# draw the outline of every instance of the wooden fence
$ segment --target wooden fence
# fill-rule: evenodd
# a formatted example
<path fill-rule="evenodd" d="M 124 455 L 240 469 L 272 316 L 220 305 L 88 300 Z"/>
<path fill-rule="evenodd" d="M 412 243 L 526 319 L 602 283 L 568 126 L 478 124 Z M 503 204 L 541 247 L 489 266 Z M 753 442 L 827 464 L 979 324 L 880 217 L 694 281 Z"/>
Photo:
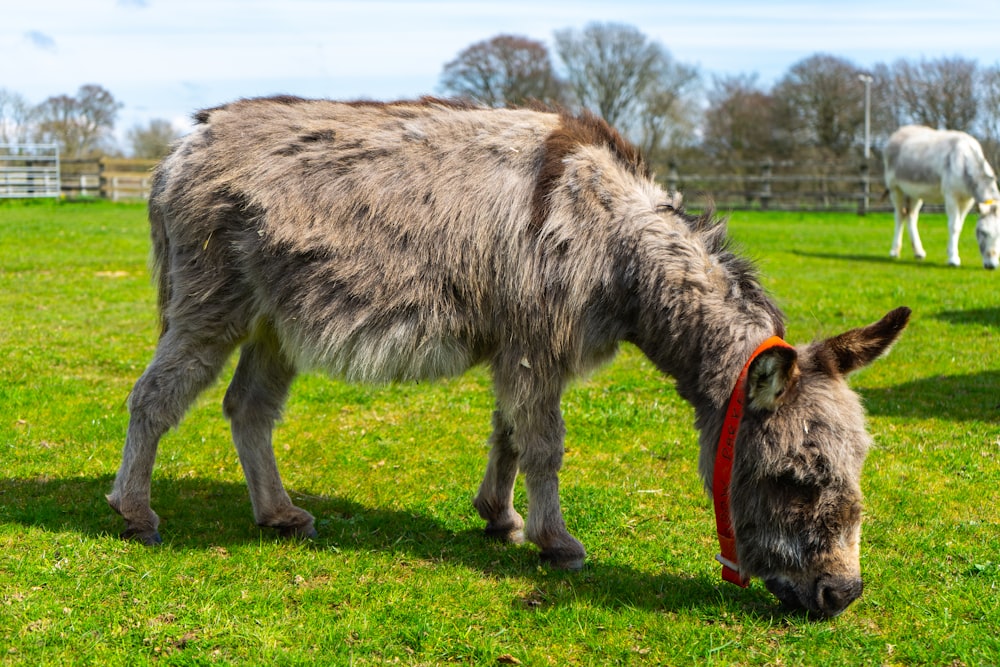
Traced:
<path fill-rule="evenodd" d="M 682 193 L 687 206 L 701 208 L 711 205 L 718 209 L 741 210 L 830 210 L 855 211 L 860 215 L 873 211 L 892 211 L 892 205 L 886 193 L 881 166 L 874 162 L 857 164 L 839 163 L 810 163 L 764 160 L 757 163 L 738 162 L 720 163 L 707 162 L 669 163 L 667 172 L 661 179 L 670 191 Z"/>
<path fill-rule="evenodd" d="M 97 197 L 115 201 L 148 199 L 153 167 L 157 164 L 157 160 L 148 160 L 113 158 L 106 158 L 83 160 L 63 160 L 61 167 L 62 171 L 62 195 L 68 198 Z"/>
<path fill-rule="evenodd" d="M 826 210 L 855 211 L 860 215 L 873 211 L 892 211 L 892 206 L 885 194 L 881 165 L 874 160 L 867 163 L 814 163 L 764 160 L 756 163 L 698 161 L 670 162 L 665 173 L 658 176 L 667 190 L 681 192 L 687 206 L 695 209 L 711 206 L 719 210 Z M 66 198 L 103 198 L 116 201 L 148 199 L 154 160 L 106 158 L 57 162 L 61 178 L 57 190 Z M 926 210 L 941 209 L 932 203 Z"/>

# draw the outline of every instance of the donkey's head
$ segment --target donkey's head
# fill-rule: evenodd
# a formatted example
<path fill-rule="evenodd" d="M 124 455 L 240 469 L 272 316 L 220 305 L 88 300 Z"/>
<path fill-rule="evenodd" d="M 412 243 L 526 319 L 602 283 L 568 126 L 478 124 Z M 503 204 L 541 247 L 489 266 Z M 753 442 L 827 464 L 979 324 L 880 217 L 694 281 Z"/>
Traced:
<path fill-rule="evenodd" d="M 980 215 L 977 222 L 976 231 L 977 240 L 985 269 L 995 270 L 1000 266 L 1000 204 L 991 201 L 979 204 L 979 211 Z"/>
<path fill-rule="evenodd" d="M 910 309 L 899 307 L 874 324 L 799 348 L 774 347 L 758 356 L 748 369 L 745 411 L 737 442 L 730 489 L 731 513 L 742 574 L 762 578 L 769 590 L 785 604 L 824 616 L 836 616 L 863 592 L 858 555 L 862 510 L 859 478 L 870 442 L 860 401 L 845 383 L 845 375 L 870 363 L 890 348 L 909 320 Z"/>

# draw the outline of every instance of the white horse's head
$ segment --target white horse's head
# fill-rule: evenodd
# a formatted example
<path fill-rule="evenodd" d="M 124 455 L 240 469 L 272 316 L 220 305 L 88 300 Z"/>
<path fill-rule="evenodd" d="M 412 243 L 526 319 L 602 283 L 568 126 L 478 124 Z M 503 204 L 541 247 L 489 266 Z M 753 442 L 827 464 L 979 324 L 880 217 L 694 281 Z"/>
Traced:
<path fill-rule="evenodd" d="M 984 267 L 991 270 L 997 269 L 1000 264 L 1000 203 L 990 201 L 979 204 L 979 217 L 976 228 L 976 234 Z"/>

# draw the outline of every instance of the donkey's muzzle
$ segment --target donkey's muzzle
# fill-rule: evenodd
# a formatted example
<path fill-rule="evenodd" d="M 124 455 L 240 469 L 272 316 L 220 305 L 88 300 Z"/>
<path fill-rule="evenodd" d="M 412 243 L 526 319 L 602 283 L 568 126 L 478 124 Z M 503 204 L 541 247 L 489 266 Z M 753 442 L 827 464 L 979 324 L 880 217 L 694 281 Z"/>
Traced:
<path fill-rule="evenodd" d="M 805 611 L 817 617 L 832 618 L 839 615 L 855 600 L 862 595 L 863 583 L 860 578 L 829 575 L 823 575 L 816 579 L 811 587 L 798 586 L 781 577 L 765 579 L 765 584 L 769 591 L 784 605 L 790 609 Z"/>
<path fill-rule="evenodd" d="M 860 578 L 848 577 L 822 577 L 817 581 L 816 590 L 816 604 L 818 612 L 828 617 L 835 617 L 845 610 L 852 602 L 861 596 L 863 589 L 863 583 Z"/>

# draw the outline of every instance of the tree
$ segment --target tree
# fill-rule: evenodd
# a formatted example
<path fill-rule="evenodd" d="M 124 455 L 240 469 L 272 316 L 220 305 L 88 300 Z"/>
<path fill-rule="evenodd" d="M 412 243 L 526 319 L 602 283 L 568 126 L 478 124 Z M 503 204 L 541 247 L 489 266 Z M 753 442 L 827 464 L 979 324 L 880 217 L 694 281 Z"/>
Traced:
<path fill-rule="evenodd" d="M 116 116 L 122 105 L 115 101 L 111 93 L 95 83 L 80 87 L 75 97 L 61 95 L 48 98 L 36 108 L 38 139 L 59 144 L 62 154 L 70 158 L 83 157 L 99 152 L 102 144 L 113 129 Z"/>
<path fill-rule="evenodd" d="M 691 96 L 701 82 L 696 68 L 676 62 L 666 48 L 659 43 L 650 41 L 634 27 L 610 23 L 591 23 L 580 32 L 569 28 L 555 32 L 556 50 L 566 68 L 569 91 L 578 105 L 592 110 L 636 141 L 648 156 L 662 149 L 665 143 L 693 135 L 693 106 Z M 673 126 L 686 129 L 672 136 L 667 131 Z"/>
<path fill-rule="evenodd" d="M 892 98 L 895 104 L 894 111 L 899 124 L 914 123 L 940 129 L 949 129 L 974 132 L 982 100 L 979 94 L 979 78 L 976 61 L 955 57 L 915 63 L 904 60 L 897 60 L 891 68 Z"/>
<path fill-rule="evenodd" d="M 4 89 L 0 89 L 0 143 L 26 143 L 29 139 L 31 128 L 31 121 L 32 111 L 30 106 L 21 95 Z"/>
<path fill-rule="evenodd" d="M 132 157 L 150 159 L 160 159 L 168 154 L 173 143 L 181 137 L 181 134 L 169 121 L 162 119 L 152 119 L 147 126 L 136 125 L 127 132 L 127 139 L 132 148 Z"/>
<path fill-rule="evenodd" d="M 774 88 L 778 134 L 786 151 L 800 156 L 807 152 L 818 159 L 847 157 L 851 149 L 860 146 L 864 123 L 864 98 L 859 76 L 863 72 L 852 63 L 840 57 L 824 54 L 815 54 L 796 63 Z"/>
<path fill-rule="evenodd" d="M 445 92 L 471 99 L 489 106 L 521 105 L 534 100 L 549 104 L 560 103 L 562 85 L 554 72 L 548 51 L 543 44 L 524 37 L 501 35 L 476 43 L 463 50 L 456 58 L 444 66 L 440 85 Z"/>
<path fill-rule="evenodd" d="M 978 136 L 988 160 L 995 168 L 1000 168 L 1000 112 L 1000 69 L 1000 65 L 985 68 L 980 74 L 982 95 L 981 108 L 983 112 L 980 121 L 978 131 L 981 136 Z"/>
<path fill-rule="evenodd" d="M 706 152 L 718 158 L 735 161 L 758 160 L 764 157 L 774 157 L 780 152 L 775 140 L 775 99 L 758 85 L 757 75 L 739 75 L 715 79 L 713 89 L 708 96 L 709 106 L 705 113 L 703 142 Z"/>

